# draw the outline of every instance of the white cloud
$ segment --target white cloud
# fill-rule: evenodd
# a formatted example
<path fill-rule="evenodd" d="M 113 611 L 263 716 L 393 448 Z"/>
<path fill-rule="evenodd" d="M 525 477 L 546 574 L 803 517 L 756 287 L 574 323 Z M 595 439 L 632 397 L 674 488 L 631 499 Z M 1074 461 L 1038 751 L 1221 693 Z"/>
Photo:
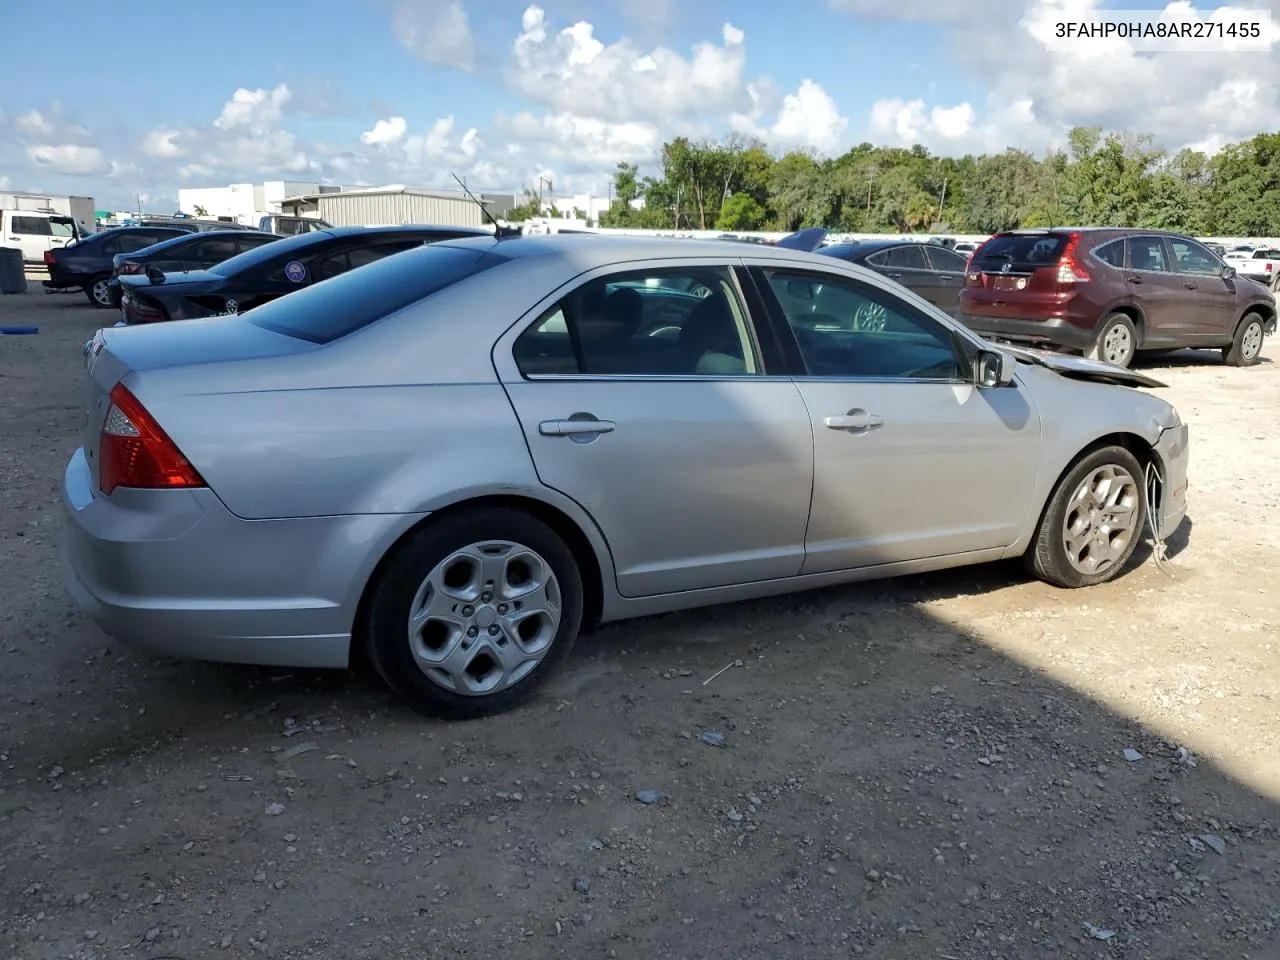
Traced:
<path fill-rule="evenodd" d="M 812 149 L 825 153 L 838 153 L 844 143 L 848 120 L 840 112 L 833 98 L 818 83 L 805 78 L 795 93 L 784 96 L 778 106 L 777 92 L 770 84 L 752 85 L 748 88 L 755 106 L 751 114 L 735 114 L 730 117 L 730 125 L 736 132 L 760 139 L 779 149 Z M 776 108 L 778 113 L 771 124 L 762 127 L 759 120 Z"/>
<path fill-rule="evenodd" d="M 372 129 L 361 134 L 361 142 L 367 145 L 389 145 L 397 143 L 403 139 L 407 130 L 407 120 L 401 116 L 395 116 L 385 120 L 378 120 Z"/>
<path fill-rule="evenodd" d="M 853 13 L 908 22 L 935 21 L 966 78 L 987 91 L 981 101 L 930 102 L 887 97 L 875 103 L 869 115 L 866 135 L 871 141 L 903 146 L 918 142 L 935 151 L 949 154 L 1002 150 L 1011 146 L 1037 150 L 1061 145 L 1070 126 L 1083 125 L 1151 134 L 1165 149 L 1246 139 L 1261 130 L 1280 128 L 1280 68 L 1274 55 L 1257 53 L 1137 52 L 1125 38 L 1089 40 L 1067 50 L 1050 42 L 1058 22 L 1088 19 L 1104 8 L 1100 0 L 1007 0 L 1000 17 L 974 17 L 967 5 L 918 0 L 829 0 L 831 6 Z M 1166 6 L 1166 17 L 1185 17 L 1191 6 L 1183 1 Z M 1247 20 L 1246 9 L 1218 8 L 1215 17 L 1230 16 L 1233 9 Z M 1272 39 L 1280 39 L 1280 23 L 1271 22 Z"/>
<path fill-rule="evenodd" d="M 112 169 L 99 148 L 70 144 L 61 145 L 33 145 L 26 148 L 27 157 L 37 165 L 63 174 L 84 176 L 108 173 Z"/>
<path fill-rule="evenodd" d="M 392 30 L 404 47 L 427 62 L 468 71 L 474 69 L 475 45 L 469 26 L 467 15 L 459 0 L 397 0 L 392 16 Z"/>
<path fill-rule="evenodd" d="M 746 57 L 743 31 L 727 23 L 722 28 L 722 46 L 706 42 L 696 44 L 689 59 L 662 46 L 646 52 L 625 38 L 607 45 L 596 38 L 594 25 L 583 20 L 555 32 L 549 29 L 545 12 L 539 6 L 529 6 L 522 17 L 522 29 L 514 44 L 514 58 L 508 72 L 509 83 L 528 98 L 563 113 L 609 121 L 666 121 L 676 117 L 719 113 L 745 105 L 746 93 L 742 83 Z"/>
<path fill-rule="evenodd" d="M 29 135 L 49 137 L 55 133 L 55 127 L 37 110 L 32 110 L 15 118 L 15 123 L 20 131 Z"/>
<path fill-rule="evenodd" d="M 147 134 L 144 138 L 141 149 L 146 156 L 163 159 L 172 159 L 181 157 L 185 154 L 177 142 L 181 134 L 179 130 L 167 128 L 159 128 Z"/>
<path fill-rule="evenodd" d="M 255 133 L 272 129 L 281 118 L 285 105 L 290 101 L 292 94 L 287 84 L 282 84 L 269 91 L 261 88 L 253 90 L 242 88 L 237 89 L 230 100 L 224 104 L 221 114 L 214 123 L 215 127 L 224 130 L 235 130 L 242 129 Z"/>

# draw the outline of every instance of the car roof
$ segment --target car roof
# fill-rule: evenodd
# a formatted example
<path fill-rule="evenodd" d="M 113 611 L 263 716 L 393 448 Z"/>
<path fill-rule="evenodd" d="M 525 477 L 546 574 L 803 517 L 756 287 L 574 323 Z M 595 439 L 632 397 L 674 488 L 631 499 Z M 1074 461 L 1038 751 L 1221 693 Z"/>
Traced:
<path fill-rule="evenodd" d="M 489 236 L 441 241 L 433 246 L 453 246 L 477 250 L 486 250 L 510 259 L 523 259 L 542 256 L 572 258 L 575 265 L 585 270 L 635 260 L 723 257 L 729 260 L 754 259 L 775 259 L 779 261 L 809 260 L 826 265 L 830 258 L 793 249 L 761 244 L 745 244 L 736 240 L 671 238 L 664 237 L 590 234 L 540 234 L 527 236 L 498 238 Z"/>
<path fill-rule="evenodd" d="M 406 224 L 402 225 L 378 226 L 337 226 L 309 232 L 310 234 L 327 235 L 332 237 L 355 236 L 374 234 L 382 235 L 415 234 L 426 232 L 445 232 L 480 237 L 493 237 L 493 230 L 483 228 L 429 224 Z"/>
<path fill-rule="evenodd" d="M 897 247 L 914 246 L 927 246 L 931 245 L 915 240 L 903 240 L 877 239 L 876 240 L 856 241 L 848 245 L 856 247 L 856 252 L 859 256 Z"/>

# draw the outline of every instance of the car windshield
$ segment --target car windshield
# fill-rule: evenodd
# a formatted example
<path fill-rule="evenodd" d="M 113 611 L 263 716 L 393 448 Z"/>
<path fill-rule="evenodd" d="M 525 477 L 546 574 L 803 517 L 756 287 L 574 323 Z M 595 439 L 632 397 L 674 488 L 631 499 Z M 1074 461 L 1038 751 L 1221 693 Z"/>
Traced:
<path fill-rule="evenodd" d="M 507 261 L 507 257 L 485 250 L 433 245 L 408 250 L 308 287 L 259 307 L 245 317 L 247 321 L 268 330 L 316 343 L 327 343 L 345 336 L 436 292 Z M 286 245 L 288 239 L 269 246 Z"/>
<path fill-rule="evenodd" d="M 1068 241 L 1066 237 L 1058 234 L 1007 234 L 993 238 L 980 249 L 975 258 L 975 263 L 983 272 L 1000 271 L 1006 263 L 1011 269 L 1056 266 Z"/>
<path fill-rule="evenodd" d="M 328 239 L 331 235 L 318 232 L 314 232 L 283 239 L 277 242 L 263 245 L 232 257 L 213 267 L 210 271 L 222 276 L 231 276 L 246 270 L 255 268 L 277 258 L 293 256 L 299 256 L 312 246 Z"/>

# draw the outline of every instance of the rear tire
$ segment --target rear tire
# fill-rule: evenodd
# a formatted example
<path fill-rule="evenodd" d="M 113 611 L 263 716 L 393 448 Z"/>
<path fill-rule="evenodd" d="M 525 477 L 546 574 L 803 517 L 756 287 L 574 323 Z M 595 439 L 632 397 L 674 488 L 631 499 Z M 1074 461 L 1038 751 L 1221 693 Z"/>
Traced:
<path fill-rule="evenodd" d="M 82 288 L 90 304 L 98 308 L 108 308 L 112 306 L 110 289 L 109 285 L 110 276 L 102 275 L 93 278 Z"/>
<path fill-rule="evenodd" d="M 1237 329 L 1231 346 L 1223 349 L 1223 359 L 1229 365 L 1240 367 L 1254 365 L 1258 363 L 1263 343 L 1265 325 L 1261 316 L 1256 313 L 1248 313 L 1241 321 Z"/>
<path fill-rule="evenodd" d="M 1064 588 L 1078 588 L 1106 582 L 1123 571 L 1145 529 L 1147 507 L 1142 466 L 1131 452 L 1119 446 L 1106 446 L 1083 457 L 1063 476 L 1045 507 L 1033 541 L 1024 557 L 1030 573 L 1049 583 Z"/>
<path fill-rule="evenodd" d="M 1137 336 L 1136 329 L 1132 321 L 1127 315 L 1120 313 L 1113 313 L 1106 318 L 1101 326 L 1095 350 L 1098 359 L 1117 366 L 1129 367 L 1137 351 Z"/>
<path fill-rule="evenodd" d="M 549 525 L 519 510 L 500 508 L 460 512 L 424 526 L 397 550 L 374 583 L 361 626 L 371 664 L 391 689 L 421 713 L 455 719 L 477 718 L 507 711 L 528 700 L 568 657 L 581 625 L 583 610 L 582 578 L 570 549 Z"/>

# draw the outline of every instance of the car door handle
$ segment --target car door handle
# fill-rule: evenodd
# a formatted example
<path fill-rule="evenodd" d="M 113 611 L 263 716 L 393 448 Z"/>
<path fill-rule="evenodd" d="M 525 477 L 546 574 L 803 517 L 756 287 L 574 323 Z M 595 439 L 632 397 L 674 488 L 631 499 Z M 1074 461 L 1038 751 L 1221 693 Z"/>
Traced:
<path fill-rule="evenodd" d="M 899 279 L 904 275 L 900 272 L 889 272 L 885 274 L 890 278 Z"/>
<path fill-rule="evenodd" d="M 540 435 L 553 437 L 558 436 L 591 436 L 611 432 L 616 429 L 616 423 L 607 420 L 589 419 L 572 419 L 550 420 L 541 422 L 538 427 Z"/>
<path fill-rule="evenodd" d="M 863 432 L 880 427 L 884 424 L 884 419 L 860 409 L 854 409 L 843 415 L 827 416 L 824 421 L 825 426 L 830 429 L 854 432 Z"/>
<path fill-rule="evenodd" d="M 1144 282 L 1142 278 L 1137 276 L 1131 276 L 1127 278 L 1128 282 L 1135 284 L 1140 284 Z"/>
<path fill-rule="evenodd" d="M 950 281 L 955 278 L 951 275 L 939 275 L 938 279 L 942 281 Z"/>
<path fill-rule="evenodd" d="M 1198 289 L 1198 284 L 1190 281 L 1184 281 L 1184 286 L 1186 289 L 1193 290 Z"/>

